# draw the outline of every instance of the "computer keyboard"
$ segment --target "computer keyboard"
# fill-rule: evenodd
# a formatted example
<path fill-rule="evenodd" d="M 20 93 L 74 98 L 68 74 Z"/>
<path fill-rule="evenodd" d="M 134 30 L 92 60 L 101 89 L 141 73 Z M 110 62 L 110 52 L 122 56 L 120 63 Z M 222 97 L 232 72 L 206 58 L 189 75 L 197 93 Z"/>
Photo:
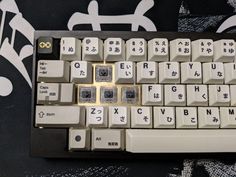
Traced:
<path fill-rule="evenodd" d="M 236 51 L 236 34 L 190 33 L 164 32 L 126 32 L 58 31 L 35 31 L 35 37 L 33 71 L 31 143 L 31 155 L 46 157 L 121 157 L 134 156 L 140 154 L 173 153 L 215 153 L 236 152 Z"/>

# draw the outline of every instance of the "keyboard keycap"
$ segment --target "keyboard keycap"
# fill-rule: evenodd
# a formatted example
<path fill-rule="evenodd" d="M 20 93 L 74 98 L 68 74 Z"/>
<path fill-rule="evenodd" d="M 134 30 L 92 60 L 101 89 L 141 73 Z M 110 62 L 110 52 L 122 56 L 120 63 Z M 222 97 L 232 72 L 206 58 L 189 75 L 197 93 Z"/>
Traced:
<path fill-rule="evenodd" d="M 115 65 L 115 82 L 118 83 L 134 83 L 135 81 L 135 64 L 132 62 L 127 61 L 125 62 L 116 62 Z"/>
<path fill-rule="evenodd" d="M 125 60 L 125 45 L 124 40 L 123 40 L 120 38 L 107 38 L 104 43 L 104 55 L 105 61 L 109 62 L 120 61 Z"/>
<path fill-rule="evenodd" d="M 131 109 L 131 128 L 152 128 L 152 108 L 150 107 L 136 107 L 132 106 Z"/>
<path fill-rule="evenodd" d="M 46 36 L 38 38 L 37 43 L 37 58 L 40 59 L 48 59 L 52 60 L 54 59 L 58 59 L 59 48 L 57 42 L 56 43 L 52 37 L 47 37 Z"/>
<path fill-rule="evenodd" d="M 185 106 L 186 102 L 186 98 L 185 93 L 186 95 L 185 86 L 186 85 L 165 85 L 164 88 L 165 98 L 164 96 L 165 100 L 165 105 L 168 106 Z"/>
<path fill-rule="evenodd" d="M 107 109 L 106 107 L 98 106 L 90 106 L 86 107 L 86 126 L 89 127 L 107 127 Z"/>
<path fill-rule="evenodd" d="M 187 105 L 190 106 L 208 106 L 208 89 L 207 85 L 187 85 Z"/>
<path fill-rule="evenodd" d="M 151 84 L 149 85 L 146 84 L 142 85 L 142 105 L 163 105 L 164 100 L 163 97 L 164 97 L 163 94 L 163 85 L 155 84 Z"/>
<path fill-rule="evenodd" d="M 70 128 L 69 131 L 69 149 L 70 151 L 81 150 L 89 150 L 90 148 L 90 130 L 88 129 L 82 129 L 74 128 Z"/>
<path fill-rule="evenodd" d="M 231 100 L 231 106 L 236 106 L 236 85 L 230 85 L 230 92 L 231 96 L 230 94 Z"/>
<path fill-rule="evenodd" d="M 165 38 L 155 38 L 153 39 L 148 41 L 148 60 L 151 61 L 157 61 L 161 62 L 161 61 L 165 62 L 169 61 L 169 47 L 168 40 Z"/>
<path fill-rule="evenodd" d="M 63 37 L 62 39 L 61 37 L 60 48 L 60 59 L 62 60 L 66 60 L 70 61 L 75 60 L 81 60 L 81 41 L 73 37 Z"/>
<path fill-rule="evenodd" d="M 186 63 L 181 63 L 181 83 L 188 83 L 186 84 L 195 83 L 202 83 L 202 70 L 201 63 L 199 62 L 184 62 Z"/>
<path fill-rule="evenodd" d="M 69 74 L 70 66 L 69 62 L 57 60 L 42 60 L 38 61 L 38 68 L 37 81 L 40 82 L 69 82 Z"/>
<path fill-rule="evenodd" d="M 214 130 L 168 130 L 170 131 L 164 130 L 155 130 L 147 129 L 149 130 L 142 129 L 136 130 L 138 129 L 127 129 L 126 132 L 126 151 L 134 153 L 174 153 L 172 152 L 181 153 L 206 152 L 235 152 L 236 142 L 236 130 L 224 130 L 222 129 Z"/>
<path fill-rule="evenodd" d="M 198 123 L 197 120 L 197 111 L 196 107 L 176 107 L 176 128 L 197 128 Z"/>
<path fill-rule="evenodd" d="M 227 85 L 209 85 L 209 105 L 212 106 L 229 106 L 230 102 L 230 97 L 229 86 Z"/>
<path fill-rule="evenodd" d="M 109 127 L 114 128 L 129 128 L 130 126 L 130 111 L 129 107 L 123 106 L 110 106 L 109 109 Z"/>
<path fill-rule="evenodd" d="M 40 127 L 70 127 L 74 126 L 77 127 L 81 127 L 85 126 L 85 114 L 84 109 L 83 107 L 75 106 L 38 106 L 37 104 L 36 108 L 35 117 L 35 126 Z"/>
<path fill-rule="evenodd" d="M 190 61 L 191 51 L 191 43 L 190 39 L 182 38 L 182 39 L 180 38 L 170 41 L 170 61 L 186 62 Z"/>
<path fill-rule="evenodd" d="M 82 46 L 82 60 L 89 61 L 103 61 L 103 43 L 101 39 L 94 37 L 87 37 L 83 39 Z"/>
<path fill-rule="evenodd" d="M 74 104 L 75 102 L 75 85 L 72 83 L 62 83 L 60 86 L 61 90 L 60 91 L 60 104 Z"/>
<path fill-rule="evenodd" d="M 236 108 L 234 107 L 221 107 L 220 110 L 220 114 L 221 122 L 220 127 L 223 128 L 236 128 Z"/>
<path fill-rule="evenodd" d="M 234 63 L 225 63 L 224 66 L 225 74 L 224 72 L 225 76 L 225 84 L 236 84 L 236 64 Z"/>
<path fill-rule="evenodd" d="M 219 62 L 234 62 L 235 58 L 235 44 L 234 40 L 224 39 L 216 41 L 214 43 L 214 61 Z"/>
<path fill-rule="evenodd" d="M 154 117 L 153 115 L 154 123 L 154 128 L 175 128 L 175 108 L 173 107 L 154 107 L 153 109 Z"/>
<path fill-rule="evenodd" d="M 203 63 L 203 83 L 206 84 L 223 84 L 224 80 L 224 67 L 223 63 L 215 62 L 211 62 L 213 63 Z"/>
<path fill-rule="evenodd" d="M 145 61 L 147 57 L 146 47 L 147 47 L 146 41 L 142 38 L 131 38 L 133 39 L 129 39 L 126 43 L 126 59 L 129 61 Z"/>
<path fill-rule="evenodd" d="M 110 150 L 117 151 L 124 150 L 124 130 L 122 129 L 92 129 L 92 150 L 101 151 L 105 151 Z"/>
<path fill-rule="evenodd" d="M 60 90 L 60 85 L 57 83 L 38 83 L 37 94 L 37 104 L 44 104 L 57 103 L 59 102 Z"/>
<path fill-rule="evenodd" d="M 213 58 L 214 51 L 213 48 L 213 40 L 211 39 L 199 39 L 192 42 L 192 61 L 195 62 L 212 62 Z"/>
<path fill-rule="evenodd" d="M 219 109 L 216 107 L 199 107 L 198 110 L 198 114 L 199 128 L 219 128 L 220 124 Z"/>
<path fill-rule="evenodd" d="M 90 62 L 84 61 L 72 61 L 71 64 L 71 82 L 78 83 L 92 83 L 92 70 L 93 72 L 92 68 L 92 64 Z"/>
<path fill-rule="evenodd" d="M 157 63 L 155 62 L 138 62 L 137 65 L 137 83 L 156 83 L 158 78 Z"/>
<path fill-rule="evenodd" d="M 180 83 L 180 66 L 178 62 L 163 62 L 159 63 L 159 83 Z"/>

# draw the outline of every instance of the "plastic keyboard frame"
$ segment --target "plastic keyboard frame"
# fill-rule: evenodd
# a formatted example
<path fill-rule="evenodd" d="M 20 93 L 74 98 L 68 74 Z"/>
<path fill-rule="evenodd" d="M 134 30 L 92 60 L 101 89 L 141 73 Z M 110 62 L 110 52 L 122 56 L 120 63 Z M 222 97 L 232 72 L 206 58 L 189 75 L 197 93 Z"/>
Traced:
<path fill-rule="evenodd" d="M 59 48 L 59 39 L 62 37 L 75 37 L 81 39 L 85 37 L 98 37 L 101 39 L 105 39 L 109 37 L 119 37 L 125 40 L 132 38 L 138 38 L 136 37 L 144 38 L 147 40 L 154 38 L 167 38 L 169 41 L 178 38 L 190 38 L 192 41 L 198 39 L 211 39 L 215 40 L 222 39 L 234 39 L 236 42 L 236 34 L 232 34 L 198 33 L 189 33 L 167 32 L 134 32 L 126 31 L 128 32 L 120 31 L 35 31 L 34 36 L 33 64 L 32 67 L 32 87 L 31 128 L 31 155 L 33 156 L 49 158 L 123 158 L 135 158 L 133 157 L 147 158 L 160 157 L 161 153 L 149 154 L 136 154 L 123 151 L 116 152 L 112 151 L 82 151 L 68 152 L 68 128 L 45 128 L 41 129 L 35 127 L 35 108 L 36 104 L 37 84 L 36 74 L 37 66 L 37 53 L 36 49 L 37 39 L 44 36 L 53 37 Z M 225 153 L 218 153 L 217 157 L 221 156 L 225 157 Z M 203 156 L 197 153 L 193 156 L 198 155 L 196 157 Z M 216 154 L 215 152 L 210 154 Z M 230 152 L 230 157 L 232 154 Z M 208 155 L 209 158 L 209 152 Z"/>

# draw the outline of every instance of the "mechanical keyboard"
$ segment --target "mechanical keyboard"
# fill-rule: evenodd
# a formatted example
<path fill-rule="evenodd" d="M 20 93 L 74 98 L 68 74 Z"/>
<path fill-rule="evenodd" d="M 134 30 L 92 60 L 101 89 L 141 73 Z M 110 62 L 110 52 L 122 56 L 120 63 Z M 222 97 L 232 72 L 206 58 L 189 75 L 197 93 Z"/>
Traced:
<path fill-rule="evenodd" d="M 121 32 L 109 31 L 103 32 L 81 31 L 35 31 L 35 37 L 33 71 L 31 138 L 31 154 L 35 156 L 48 157 L 79 157 L 83 158 L 92 157 L 130 157 L 141 154 L 172 153 L 215 153 L 236 152 L 236 51 L 236 34 L 192 33 L 162 32 Z"/>

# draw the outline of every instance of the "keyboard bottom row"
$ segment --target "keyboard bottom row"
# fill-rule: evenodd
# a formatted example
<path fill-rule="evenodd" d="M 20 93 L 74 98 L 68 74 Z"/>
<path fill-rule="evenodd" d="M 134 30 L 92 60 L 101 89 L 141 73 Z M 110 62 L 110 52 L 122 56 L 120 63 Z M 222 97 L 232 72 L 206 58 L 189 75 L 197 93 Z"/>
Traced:
<path fill-rule="evenodd" d="M 87 129 L 69 128 L 69 143 L 68 145 L 69 151 L 125 151 L 135 153 L 181 153 L 204 152 L 236 152 L 236 129 L 217 129 L 211 130 L 207 129 L 203 130 L 202 129 L 176 130 L 138 129 Z"/>

